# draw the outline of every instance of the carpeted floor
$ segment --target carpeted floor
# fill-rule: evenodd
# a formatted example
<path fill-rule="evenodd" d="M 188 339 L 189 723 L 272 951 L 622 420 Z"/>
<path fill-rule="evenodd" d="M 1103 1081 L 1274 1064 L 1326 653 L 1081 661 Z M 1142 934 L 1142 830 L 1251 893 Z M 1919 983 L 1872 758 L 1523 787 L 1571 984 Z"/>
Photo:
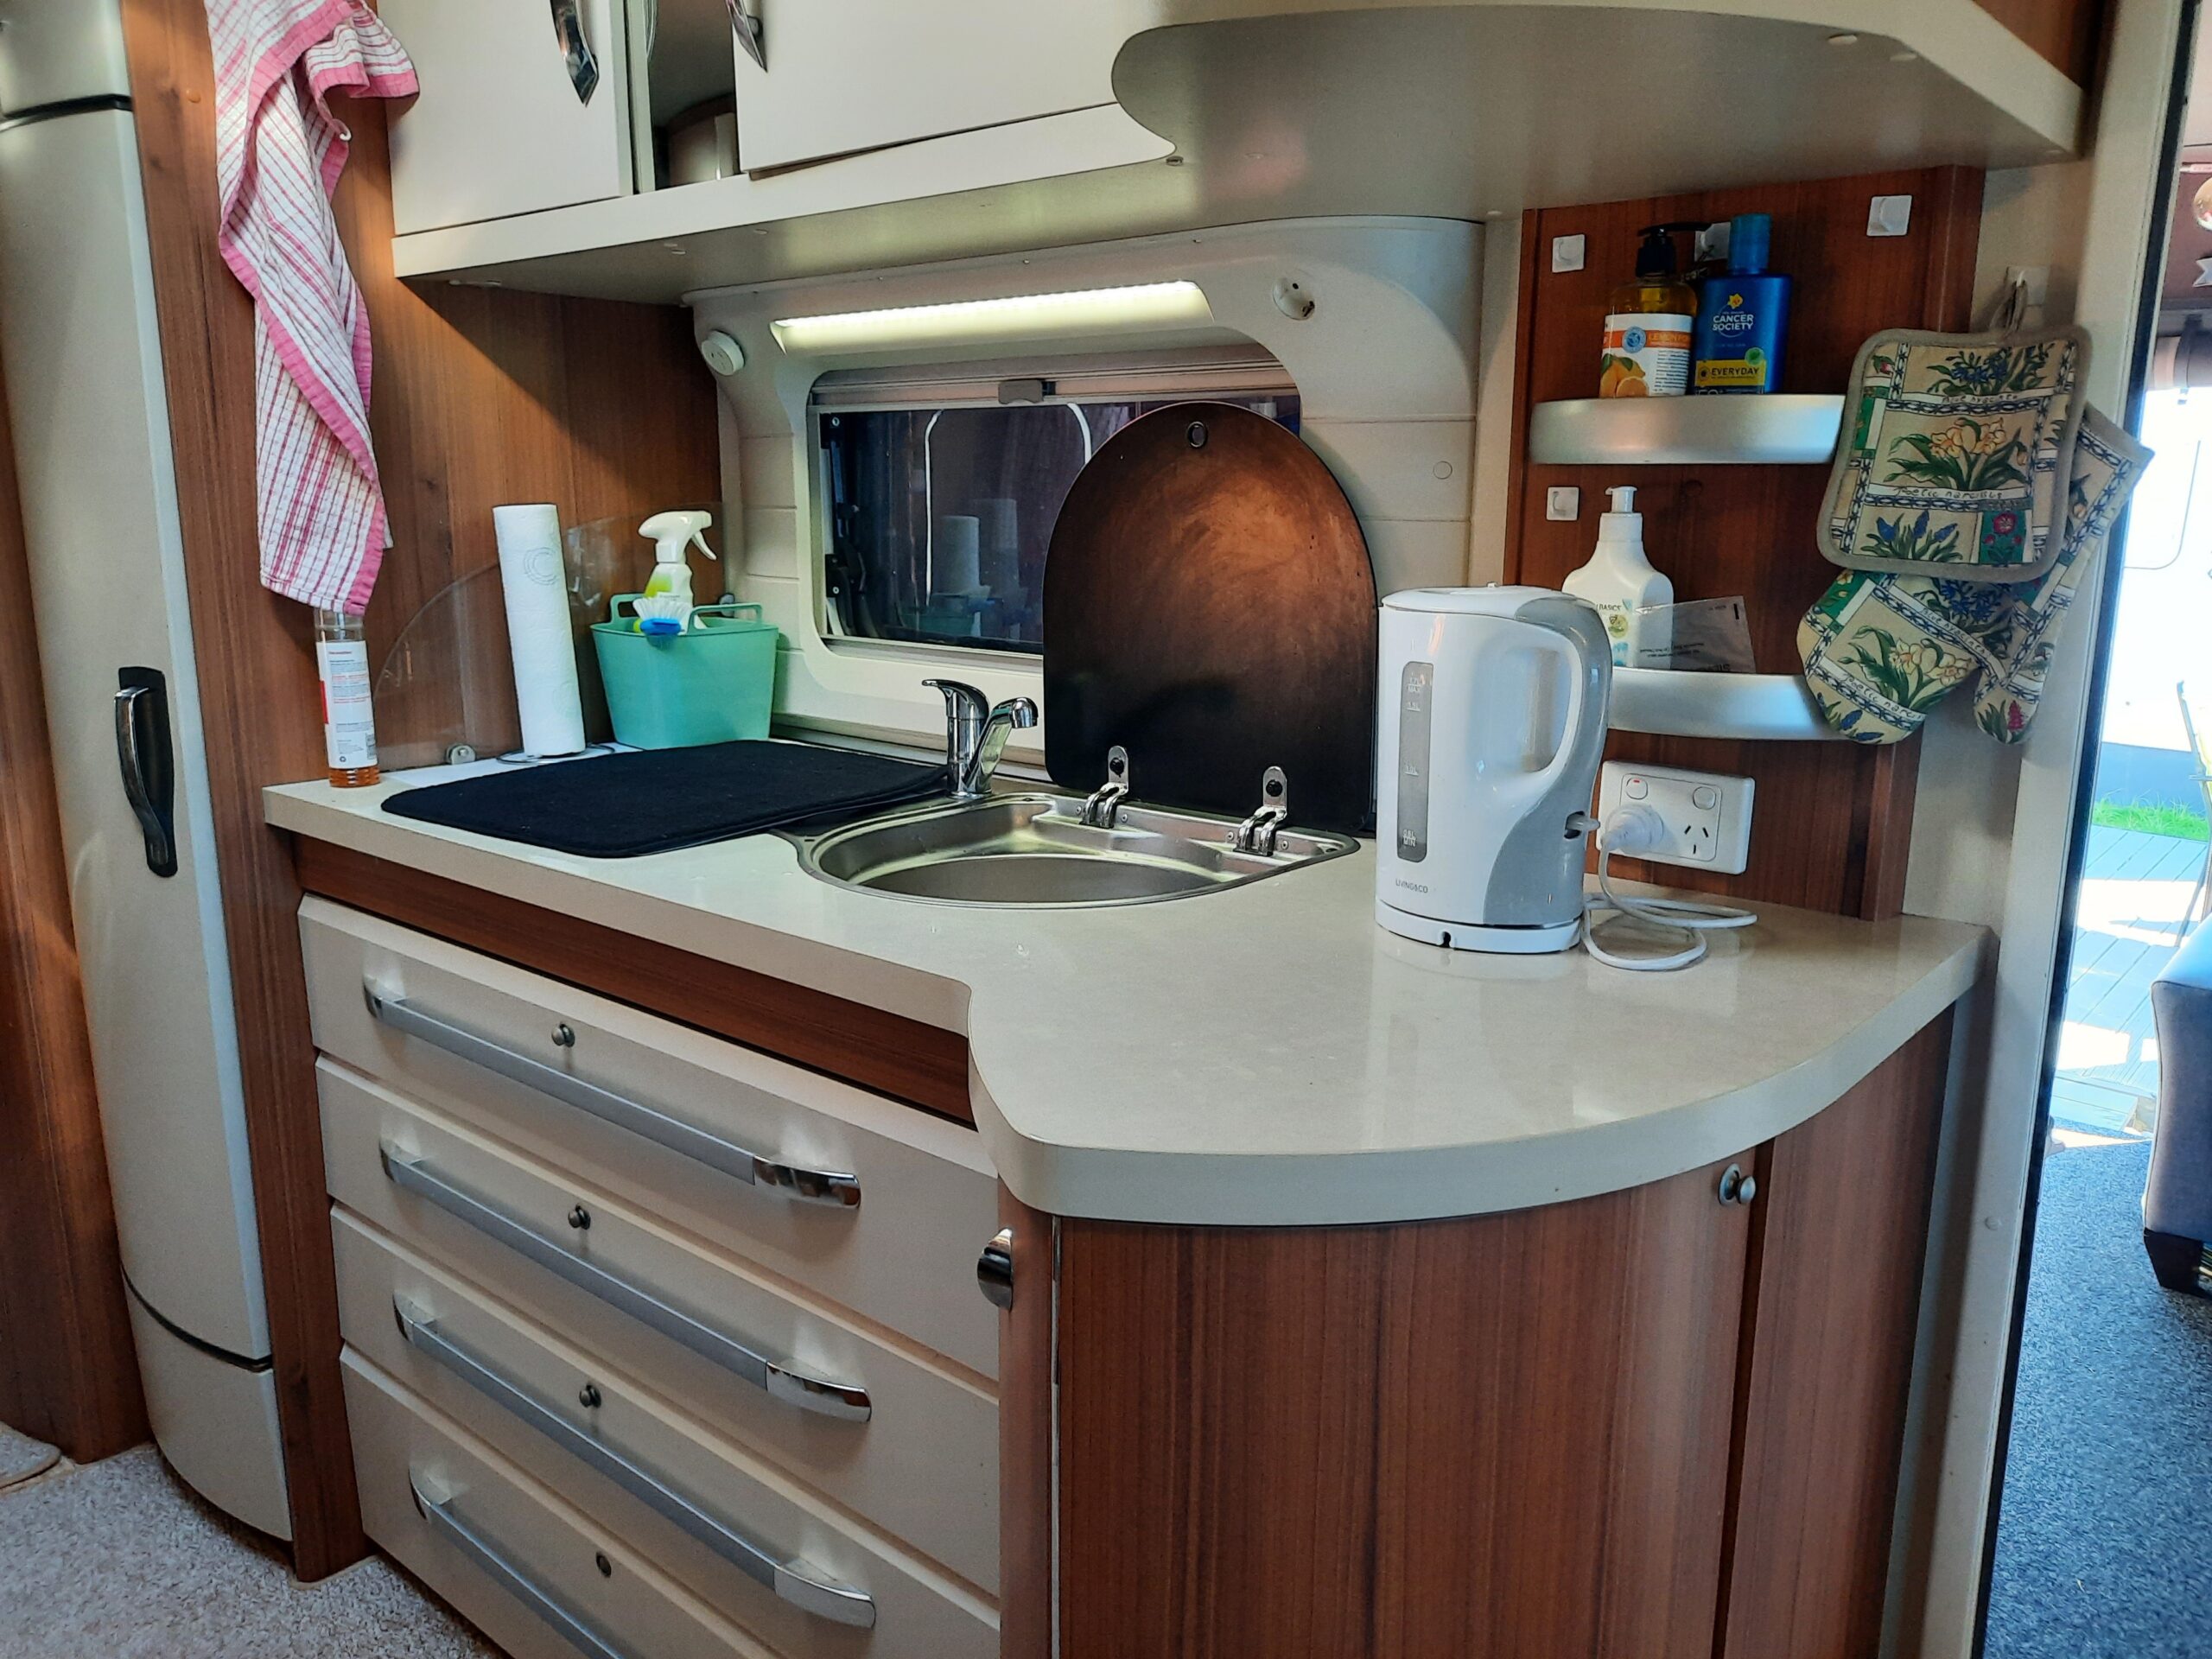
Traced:
<path fill-rule="evenodd" d="M 59 1454 L 54 1448 L 0 1423 L 0 1491 L 43 1473 L 56 1463 Z"/>
<path fill-rule="evenodd" d="M 385 1561 L 373 1559 L 315 1586 L 298 1585 L 273 1547 L 202 1503 L 177 1481 L 149 1446 L 91 1466 L 67 1465 L 0 1493 L 0 1659 L 493 1659 L 493 1651 Z"/>
<path fill-rule="evenodd" d="M 2069 1147 L 2046 1160 L 1988 1621 L 1987 1659 L 2212 1659 L 2212 1300 L 2176 1295 L 2157 1287 L 2140 1245 L 2140 1202 L 2150 1154 L 2147 1144 Z"/>

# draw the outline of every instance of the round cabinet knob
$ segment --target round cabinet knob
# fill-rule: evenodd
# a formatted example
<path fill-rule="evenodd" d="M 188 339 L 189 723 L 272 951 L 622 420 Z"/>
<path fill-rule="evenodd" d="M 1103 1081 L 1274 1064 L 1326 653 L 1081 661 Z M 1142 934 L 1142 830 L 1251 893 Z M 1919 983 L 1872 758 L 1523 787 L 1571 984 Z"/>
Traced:
<path fill-rule="evenodd" d="M 572 1229 L 581 1231 L 588 1230 L 592 1221 L 590 1214 L 586 1207 L 579 1204 L 572 1207 L 567 1217 L 568 1224 Z"/>
<path fill-rule="evenodd" d="M 573 1049 L 576 1040 L 575 1033 L 570 1026 L 564 1022 L 556 1025 L 551 1034 L 552 1040 L 556 1046 L 564 1049 Z"/>
<path fill-rule="evenodd" d="M 1749 1205 L 1756 1198 L 1758 1188 L 1756 1178 L 1735 1164 L 1731 1164 L 1724 1172 L 1719 1182 L 1717 1195 L 1721 1205 Z"/>
<path fill-rule="evenodd" d="M 1001 1230 L 983 1248 L 976 1266 L 976 1279 L 982 1294 L 993 1305 L 1005 1311 L 1013 1308 L 1014 1295 L 1012 1253 L 1014 1235 L 1010 1228 Z"/>
<path fill-rule="evenodd" d="M 587 1381 L 579 1390 L 578 1398 L 579 1403 L 583 1408 L 595 1410 L 602 1405 L 602 1396 L 601 1391 L 594 1383 Z"/>

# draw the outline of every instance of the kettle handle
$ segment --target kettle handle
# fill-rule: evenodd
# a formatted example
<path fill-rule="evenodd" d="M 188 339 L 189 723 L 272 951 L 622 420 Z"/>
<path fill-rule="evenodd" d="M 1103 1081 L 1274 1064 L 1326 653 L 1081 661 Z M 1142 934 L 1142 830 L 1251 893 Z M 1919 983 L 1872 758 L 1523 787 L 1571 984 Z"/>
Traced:
<path fill-rule="evenodd" d="M 1548 763 L 1533 776 L 1543 791 L 1548 791 L 1564 777 L 1594 769 L 1609 732 L 1611 648 L 1602 621 L 1593 608 L 1580 601 L 1562 595 L 1533 601 L 1516 613 L 1515 619 L 1538 627 L 1547 635 L 1546 646 L 1561 658 L 1568 668 L 1572 687 L 1563 741 Z"/>

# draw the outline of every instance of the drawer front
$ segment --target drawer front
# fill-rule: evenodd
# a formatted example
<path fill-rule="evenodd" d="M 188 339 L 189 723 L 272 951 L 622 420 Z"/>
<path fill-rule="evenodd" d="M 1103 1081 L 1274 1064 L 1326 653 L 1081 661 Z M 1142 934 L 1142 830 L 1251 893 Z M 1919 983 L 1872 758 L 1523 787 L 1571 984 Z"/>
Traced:
<path fill-rule="evenodd" d="M 311 898 L 301 909 L 315 1038 L 320 1049 L 412 1098 L 423 1100 L 689 1230 L 987 1375 L 996 1374 L 996 1317 L 971 1283 L 976 1255 L 997 1228 L 995 1177 L 975 1132 L 753 1052 L 383 921 Z"/>
<path fill-rule="evenodd" d="M 805 1484 L 820 1490 L 991 1594 L 997 1590 L 997 1409 L 986 1384 L 896 1347 L 696 1247 L 596 1189 L 548 1168 L 324 1060 L 319 1069 L 331 1193 L 419 1266 L 372 1256 L 346 1216 L 336 1223 L 348 1340 L 390 1363 L 394 1274 L 442 1269 L 448 1287 L 476 1287 L 582 1355 L 644 1386 Z M 581 1380 L 550 1392 L 558 1401 L 573 1395 Z"/>
<path fill-rule="evenodd" d="M 717 1399 L 706 1388 L 685 1401 L 666 1390 L 655 1350 L 637 1344 L 593 1350 L 450 1268 L 340 1210 L 334 1215 L 342 1332 L 348 1344 L 464 1421 L 474 1403 L 458 1387 L 481 1380 L 447 1363 L 437 1344 L 412 1340 L 402 1309 L 420 1310 L 448 1338 L 579 1426 L 610 1437 L 637 1416 L 639 1395 L 689 1411 L 709 1434 L 742 1422 L 737 1448 L 804 1483 L 991 1596 L 997 1592 L 997 1414 L 994 1404 L 886 1354 L 862 1355 L 866 1369 L 844 1374 L 865 1378 L 873 1413 L 865 1424 L 806 1416 L 770 1401 L 733 1398 L 725 1380 Z M 587 1388 L 602 1404 L 585 1406 Z"/>
<path fill-rule="evenodd" d="M 364 1524 L 368 1535 L 517 1659 L 779 1659 L 775 1654 L 665 1576 L 615 1527 L 598 1525 L 521 1473 L 349 1351 L 342 1371 Z"/>
<path fill-rule="evenodd" d="M 482 1309 L 410 1303 L 402 1307 L 409 1351 L 397 1374 L 349 1344 L 348 1352 L 442 1421 L 450 1422 L 600 1528 L 610 1529 L 723 1616 L 782 1654 L 868 1655 L 876 1659 L 982 1659 L 997 1650 L 996 1612 L 990 1604 L 888 1541 L 861 1529 L 764 1467 L 749 1464 L 643 1391 L 630 1391 L 611 1378 L 596 1379 L 600 1405 L 588 1411 L 552 1395 L 547 1371 L 573 1372 L 575 1354 L 531 1353 L 499 1336 Z"/>

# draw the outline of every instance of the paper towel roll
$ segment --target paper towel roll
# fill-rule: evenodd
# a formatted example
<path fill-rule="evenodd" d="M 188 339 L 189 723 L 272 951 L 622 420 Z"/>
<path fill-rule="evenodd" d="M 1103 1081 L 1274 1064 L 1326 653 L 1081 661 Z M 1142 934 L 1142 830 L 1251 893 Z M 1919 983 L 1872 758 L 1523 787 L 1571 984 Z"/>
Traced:
<path fill-rule="evenodd" d="M 1020 582 L 1017 502 L 1011 498 L 984 498 L 975 502 L 980 529 L 980 575 L 982 584 L 997 594 L 1018 588 Z"/>
<path fill-rule="evenodd" d="M 971 515 L 948 515 L 937 518 L 931 586 L 933 594 L 970 595 L 979 585 L 979 520 Z"/>
<path fill-rule="evenodd" d="M 574 754 L 586 747 L 557 509 L 550 504 L 497 506 L 493 517 L 524 753 L 535 757 Z"/>

